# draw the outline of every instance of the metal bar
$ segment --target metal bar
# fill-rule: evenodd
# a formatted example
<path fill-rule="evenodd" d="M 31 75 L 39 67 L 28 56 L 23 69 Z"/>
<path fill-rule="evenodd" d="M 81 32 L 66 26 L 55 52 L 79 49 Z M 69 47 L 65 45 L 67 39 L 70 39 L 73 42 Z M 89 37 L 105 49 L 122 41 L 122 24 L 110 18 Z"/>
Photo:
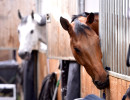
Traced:
<path fill-rule="evenodd" d="M 102 24 L 101 22 L 102 28 L 101 26 L 102 33 L 101 33 L 102 35 L 101 40 L 102 38 L 101 42 L 102 44 L 101 45 L 103 53 L 103 66 L 106 66 L 106 38 L 105 40 L 106 36 L 106 7 L 102 6 L 102 5 L 105 5 L 106 5 L 106 1 L 104 0 L 102 0 L 103 3 L 102 4 L 101 6 L 103 7 L 101 9 L 103 10 L 102 15 L 104 16 L 101 16 Z M 100 15 L 101 15 L 101 14 L 100 13 Z M 104 43 L 104 41 L 105 41 L 105 42 Z M 102 48 L 102 46 L 103 46 L 103 47 Z"/>
<path fill-rule="evenodd" d="M 118 17 L 118 26 L 117 24 L 118 28 L 117 31 L 118 29 L 117 36 L 117 40 L 118 40 L 117 44 L 118 48 L 117 46 L 118 57 L 117 55 L 118 62 L 117 67 L 118 65 L 118 73 L 120 73 L 120 68 L 119 65 L 120 67 L 120 62 L 119 55 L 120 57 L 119 51 L 120 47 L 119 49 L 119 33 L 120 29 L 119 31 L 120 27 L 119 29 L 120 22 L 119 18 L 120 20 L 119 14 L 120 10 L 119 12 L 120 8 L 119 10 L 120 7 L 119 6 L 120 2 L 118 0 L 118 15 L 117 13 Z"/>
<path fill-rule="evenodd" d="M 110 65 L 112 70 L 113 70 L 112 61 L 112 42 L 113 44 L 112 35 L 112 28 L 113 24 L 111 23 L 113 22 L 112 19 L 113 21 L 112 16 L 112 12 L 113 6 L 113 2 L 112 1 L 114 0 L 108 0 L 110 1 L 109 4 L 109 17 L 110 15 L 109 20 L 109 67 Z"/>
<path fill-rule="evenodd" d="M 129 22 L 128 17 L 129 3 L 129 0 L 126 0 L 126 58 L 127 56 L 128 49 L 129 41 L 129 35 L 128 26 Z M 125 69 L 127 70 L 126 73 L 128 76 L 128 68 Z"/>
<path fill-rule="evenodd" d="M 105 64 L 107 64 L 107 22 L 108 22 L 107 18 L 108 20 L 107 15 L 107 8 L 108 10 L 107 5 L 107 0 L 106 1 L 105 5 L 106 9 L 105 18 L 106 21 L 105 25 L 106 23 L 105 27 L 106 31 L 105 29 L 105 35 L 104 33 L 105 37 L 104 36 L 105 39 Z"/>
<path fill-rule="evenodd" d="M 111 70 L 118 73 L 128 75 L 130 75 L 130 68 L 127 68 L 126 65 L 126 58 L 127 54 L 128 46 L 130 42 L 130 20 L 129 16 L 130 16 L 129 12 L 130 4 L 129 0 L 100 0 L 100 25 L 101 41 L 105 41 L 101 43 L 103 55 L 103 65 L 106 66 L 106 65 L 111 67 Z"/>
<path fill-rule="evenodd" d="M 124 8 L 123 6 L 124 10 L 123 18 L 124 22 L 123 20 L 124 26 L 124 32 L 123 33 L 125 34 L 123 40 L 124 38 L 124 43 L 125 41 L 124 46 L 124 53 L 123 51 L 124 59 L 123 63 L 124 69 L 124 74 L 126 75 L 127 74 L 126 71 L 126 47 L 127 49 L 126 44 L 127 44 L 126 39 L 126 0 L 124 0 Z"/>
<path fill-rule="evenodd" d="M 117 21 L 118 17 L 117 15 L 118 11 L 117 7 L 118 9 L 118 2 L 119 1 L 115 0 L 115 15 L 114 13 L 115 19 L 115 27 L 114 25 L 115 32 L 115 36 L 114 40 L 115 42 L 115 56 L 114 54 L 115 58 L 114 66 L 115 72 L 118 72 L 118 66 L 117 68 L 118 64 L 117 66 L 118 58 L 117 60 L 118 55 L 117 57 L 118 53 L 117 48 L 117 40 L 118 42 L 117 38 L 117 34 L 118 30 L 117 29 L 118 25 Z"/>
<path fill-rule="evenodd" d="M 109 38 L 110 34 L 110 31 L 109 33 L 110 27 L 110 11 L 109 13 L 110 9 L 110 0 L 108 0 L 108 7 L 107 11 L 108 15 L 108 24 L 107 22 L 108 26 L 107 29 L 108 27 L 107 32 L 107 48 L 108 46 L 107 51 L 107 66 L 110 66 L 111 68 L 109 61 L 110 63 L 110 58 L 109 60 L 110 56 L 109 51 L 110 53 L 109 49 L 110 47 L 109 46 L 110 38 L 109 40 L 110 36 Z"/>
<path fill-rule="evenodd" d="M 122 14 L 123 10 L 123 0 L 120 0 L 120 36 L 119 34 L 120 38 L 120 65 L 121 69 L 120 67 L 121 72 L 120 70 L 121 74 L 123 74 L 123 70 L 122 66 L 123 68 L 122 63 L 123 59 L 122 50 L 123 45 L 122 44 L 123 41 L 122 40 L 123 34 L 122 36 L 122 31 L 123 27 L 122 23 L 123 19 L 122 21 L 123 17 L 122 18 L 123 12 Z"/>
<path fill-rule="evenodd" d="M 106 34 L 105 32 L 106 38 L 105 36 L 106 40 L 106 66 L 108 64 L 107 61 L 108 63 L 107 51 L 108 47 L 107 49 L 108 36 L 108 0 L 107 0 L 106 5 Z"/>
<path fill-rule="evenodd" d="M 113 34 L 112 39 L 112 43 L 113 41 L 112 48 L 112 59 L 113 57 L 112 62 L 113 69 L 111 70 L 115 71 L 115 70 L 114 66 L 115 68 L 114 64 L 115 60 L 115 55 L 114 57 L 115 53 L 114 54 L 115 50 L 115 40 L 114 42 L 115 34 L 115 27 L 114 29 L 115 23 L 115 0 L 113 0 L 113 5 L 112 14 L 113 24 L 112 22 L 113 26 L 112 27 L 113 29 L 112 36 Z"/>
<path fill-rule="evenodd" d="M 125 11 L 126 4 L 126 0 L 124 0 L 122 4 L 123 4 L 123 14 L 122 15 L 123 19 L 122 23 L 123 21 L 123 25 L 122 36 L 122 47 L 123 45 L 122 50 L 122 56 L 123 54 L 122 58 L 123 56 L 122 66 L 123 70 L 123 74 L 126 74 L 126 62 L 125 64 L 126 61 L 125 56 L 126 52 L 125 54 L 126 50 L 126 45 L 125 47 L 126 41 L 125 42 L 126 38 L 126 34 L 125 30 L 126 26 L 125 19 L 126 9 Z"/>
<path fill-rule="evenodd" d="M 127 16 L 128 20 L 128 38 L 130 44 L 130 1 L 128 0 L 128 18 Z M 130 68 L 128 68 L 128 74 L 130 77 Z"/>
<path fill-rule="evenodd" d="M 85 0 L 77 0 L 79 1 L 78 5 L 79 3 L 79 8 L 78 13 L 81 13 L 85 11 Z"/>

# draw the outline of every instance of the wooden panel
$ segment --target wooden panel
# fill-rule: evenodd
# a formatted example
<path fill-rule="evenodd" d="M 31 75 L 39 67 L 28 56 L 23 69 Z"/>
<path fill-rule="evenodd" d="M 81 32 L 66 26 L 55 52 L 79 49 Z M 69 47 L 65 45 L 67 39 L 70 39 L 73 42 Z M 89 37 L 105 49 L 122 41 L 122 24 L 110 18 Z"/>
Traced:
<path fill-rule="evenodd" d="M 73 1 L 69 0 L 48 0 L 50 1 L 49 3 L 49 7 L 51 7 L 50 10 L 51 22 L 49 23 L 47 23 L 48 40 L 48 55 L 50 58 L 54 58 L 69 59 L 73 59 L 73 58 L 70 48 L 70 38 L 68 34 L 61 26 L 59 20 L 60 20 L 60 16 L 64 16 L 65 18 L 69 19 L 70 22 L 70 20 L 72 15 L 75 14 L 76 14 L 76 0 Z"/>
<path fill-rule="evenodd" d="M 11 50 L 0 50 L 0 61 L 9 60 L 13 59 L 12 55 L 13 56 L 12 52 L 13 54 L 13 51 Z"/>
<path fill-rule="evenodd" d="M 19 41 L 18 43 L 17 27 L 20 21 L 18 18 L 17 13 L 18 9 L 20 9 L 20 11 L 24 14 L 22 15 L 26 15 L 30 14 L 32 9 L 35 9 L 35 3 L 34 1 L 36 0 L 0 0 L 0 48 L 17 48 L 18 46 Z"/>
<path fill-rule="evenodd" d="M 121 100 L 123 96 L 126 92 L 129 87 L 130 83 L 130 81 L 128 81 L 118 78 L 114 77 L 110 75 L 109 77 L 110 79 L 110 85 L 109 87 L 105 89 L 106 96 L 106 100 Z M 100 97 L 100 90 L 97 89 L 92 82 L 92 79 L 91 78 L 87 73 L 83 67 L 82 65 L 81 70 L 81 96 L 82 98 L 88 95 L 89 94 L 94 94 Z M 101 95 L 102 97 L 102 94 Z"/>
<path fill-rule="evenodd" d="M 100 90 L 96 88 L 96 87 L 93 83 L 91 78 L 87 73 L 83 66 L 81 66 L 81 96 L 82 98 L 90 94 L 96 94 L 94 95 L 100 96 Z"/>
<path fill-rule="evenodd" d="M 110 80 L 110 86 L 106 91 L 106 96 L 109 97 L 105 100 L 121 100 L 123 96 L 126 92 L 130 84 L 130 82 L 122 79 L 111 76 L 109 76 Z"/>
<path fill-rule="evenodd" d="M 122 81 L 123 80 L 119 79 L 117 81 L 118 85 L 117 83 L 117 88 L 118 92 L 117 97 L 118 100 L 121 100 L 122 97 L 121 96 L 122 91 L 121 93 L 122 90 L 121 87 L 122 89 L 121 83 L 122 85 Z"/>
<path fill-rule="evenodd" d="M 117 90 L 116 92 L 117 88 L 117 78 L 111 77 L 110 75 L 109 79 L 110 77 L 110 100 L 116 100 L 117 96 Z"/>
<path fill-rule="evenodd" d="M 130 86 L 130 82 L 127 82 L 127 88 L 129 88 Z"/>
<path fill-rule="evenodd" d="M 40 93 L 43 80 L 46 75 L 47 77 L 48 72 L 47 71 L 47 59 L 46 54 L 42 53 L 39 52 L 38 63 L 38 95 Z"/>
<path fill-rule="evenodd" d="M 121 89 L 121 97 L 120 100 L 126 92 L 127 88 L 127 82 L 128 81 L 122 80 Z"/>

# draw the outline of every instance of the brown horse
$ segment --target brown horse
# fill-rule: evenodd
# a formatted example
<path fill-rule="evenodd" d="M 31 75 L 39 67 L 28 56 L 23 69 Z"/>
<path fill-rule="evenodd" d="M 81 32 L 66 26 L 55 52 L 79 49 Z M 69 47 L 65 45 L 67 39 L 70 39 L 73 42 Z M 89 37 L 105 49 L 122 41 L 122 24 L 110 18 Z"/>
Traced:
<path fill-rule="evenodd" d="M 100 42 L 98 28 L 99 21 L 98 14 L 90 13 L 86 13 L 85 11 L 85 13 L 77 15 L 74 15 L 72 19 L 72 21 L 70 24 L 68 20 L 62 17 L 60 19 L 61 26 L 69 33 L 70 37 L 70 44 L 72 52 L 75 58 L 78 63 L 84 66 L 87 72 L 91 77 L 94 83 L 98 89 L 103 89 L 109 86 L 109 77 L 108 73 L 104 70 L 103 65 L 101 60 L 102 58 L 102 54 L 100 46 Z"/>

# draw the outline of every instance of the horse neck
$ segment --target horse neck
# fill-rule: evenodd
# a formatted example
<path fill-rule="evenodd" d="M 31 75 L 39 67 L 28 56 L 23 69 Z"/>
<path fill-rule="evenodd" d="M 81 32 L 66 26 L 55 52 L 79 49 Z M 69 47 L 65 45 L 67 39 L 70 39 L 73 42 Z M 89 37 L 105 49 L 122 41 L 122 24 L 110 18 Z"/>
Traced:
<path fill-rule="evenodd" d="M 46 40 L 47 42 L 46 37 L 46 26 L 38 26 L 37 30 L 38 29 L 39 40 L 44 43 L 46 44 L 47 43 Z"/>

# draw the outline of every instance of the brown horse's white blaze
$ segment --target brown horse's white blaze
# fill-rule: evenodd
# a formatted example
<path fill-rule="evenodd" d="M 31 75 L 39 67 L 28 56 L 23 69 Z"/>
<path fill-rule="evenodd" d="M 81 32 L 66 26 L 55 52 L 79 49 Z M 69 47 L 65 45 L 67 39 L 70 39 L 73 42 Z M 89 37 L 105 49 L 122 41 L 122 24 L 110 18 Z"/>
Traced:
<path fill-rule="evenodd" d="M 62 17 L 60 18 L 60 22 L 63 28 L 69 33 L 70 37 L 70 44 L 72 52 L 75 58 L 78 63 L 84 66 L 87 72 L 91 77 L 92 78 L 94 83 L 97 87 L 97 88 L 102 89 L 106 88 L 109 84 L 109 80 L 107 72 L 104 70 L 103 65 L 101 60 L 102 58 L 102 54 L 100 46 L 100 40 L 98 34 L 99 36 L 98 29 L 98 15 L 95 15 L 95 18 L 93 13 L 88 14 L 87 12 L 88 15 L 84 16 L 77 16 L 77 18 L 73 19 L 72 23 L 69 23 L 67 19 L 65 19 Z"/>

